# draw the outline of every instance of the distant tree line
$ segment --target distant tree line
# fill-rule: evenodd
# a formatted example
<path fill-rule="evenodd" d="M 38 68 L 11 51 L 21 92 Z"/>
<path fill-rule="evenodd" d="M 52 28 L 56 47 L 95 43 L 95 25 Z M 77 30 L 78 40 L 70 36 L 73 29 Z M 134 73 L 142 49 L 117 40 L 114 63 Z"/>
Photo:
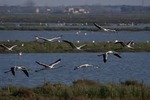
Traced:
<path fill-rule="evenodd" d="M 42 6 L 38 7 L 40 6 L 0 6 L 0 13 L 27 13 L 49 13 L 54 14 L 52 13 L 56 14 L 55 13 L 59 14 L 66 13 L 65 10 L 69 8 L 83 8 L 89 11 L 90 13 L 88 14 L 95 14 L 110 13 L 116 13 L 114 12 L 121 13 L 134 13 L 132 12 L 136 13 L 140 13 L 142 12 L 149 13 L 150 15 L 150 6 L 129 6 L 125 5 L 119 6 L 109 6 L 93 5 L 85 5 L 81 6 L 60 6 L 56 7 Z"/>

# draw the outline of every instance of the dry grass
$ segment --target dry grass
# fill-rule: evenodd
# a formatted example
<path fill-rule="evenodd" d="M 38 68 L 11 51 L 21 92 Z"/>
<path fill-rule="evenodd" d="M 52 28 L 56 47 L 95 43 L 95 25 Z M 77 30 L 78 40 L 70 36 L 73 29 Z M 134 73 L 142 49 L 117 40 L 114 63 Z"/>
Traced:
<path fill-rule="evenodd" d="M 29 88 L 21 87 L 10 86 L 4 87 L 0 89 L 0 100 L 43 100 L 149 100 L 150 96 L 150 87 L 138 82 L 139 81 L 129 80 L 125 81 L 120 83 L 121 84 L 101 84 L 101 83 L 90 80 L 83 79 L 81 80 L 74 81 L 72 85 L 67 85 L 59 83 L 53 84 L 52 84 L 49 82 L 46 83 L 41 86 L 33 88 Z"/>

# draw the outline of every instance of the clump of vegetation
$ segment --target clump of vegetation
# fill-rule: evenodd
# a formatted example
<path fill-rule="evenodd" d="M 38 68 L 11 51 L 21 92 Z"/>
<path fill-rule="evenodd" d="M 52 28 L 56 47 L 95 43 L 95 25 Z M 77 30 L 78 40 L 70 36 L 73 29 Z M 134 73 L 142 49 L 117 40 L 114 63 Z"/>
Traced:
<path fill-rule="evenodd" d="M 136 81 L 132 80 L 128 80 L 123 82 L 119 84 L 102 84 L 98 82 L 90 80 L 84 79 L 80 80 L 78 80 L 73 82 L 73 84 L 68 85 L 60 83 L 57 83 L 53 84 L 49 82 L 47 82 L 40 86 L 32 88 L 22 87 L 9 86 L 1 88 L 0 91 L 0 99 L 3 100 L 26 100 L 149 100 L 150 96 L 150 87 Z M 131 83 L 130 85 L 126 83 Z M 131 84 L 134 83 L 136 84 Z"/>
<path fill-rule="evenodd" d="M 139 81 L 133 80 L 127 80 L 123 82 L 119 82 L 123 85 L 129 86 L 132 85 L 142 86 L 144 84 L 142 83 L 137 82 Z"/>

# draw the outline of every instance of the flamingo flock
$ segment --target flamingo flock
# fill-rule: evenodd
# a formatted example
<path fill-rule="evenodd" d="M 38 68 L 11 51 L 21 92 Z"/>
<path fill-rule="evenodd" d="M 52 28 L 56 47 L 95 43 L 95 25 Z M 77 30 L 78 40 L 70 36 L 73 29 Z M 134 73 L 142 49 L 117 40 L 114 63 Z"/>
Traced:
<path fill-rule="evenodd" d="M 51 62 L 50 61 L 46 61 L 48 62 L 46 63 L 39 61 L 35 61 L 36 64 L 41 66 L 44 68 L 37 69 L 33 72 L 39 72 L 45 70 L 49 70 L 58 69 L 65 66 L 61 65 L 62 59 L 60 58 L 56 60 Z M 12 67 L 11 66 L 9 70 L 4 72 L 5 73 L 11 72 L 13 76 L 15 76 L 17 71 L 22 71 L 28 78 L 29 76 L 29 72 L 28 68 L 27 68 L 23 66 L 20 66 L 16 65 Z M 102 55 L 102 62 L 106 63 L 108 61 L 108 57 L 111 55 L 113 55 L 117 57 L 118 58 L 122 58 L 121 54 L 119 52 L 111 50 L 109 50 L 105 52 L 96 56 L 101 57 Z M 65 44 L 70 46 L 72 51 L 75 50 L 79 51 L 83 51 L 87 49 L 86 48 L 87 44 L 83 44 L 79 46 L 78 46 L 74 43 L 68 40 L 64 39 L 63 38 L 62 42 L 67 43 Z M 58 41 L 62 41 L 59 39 L 62 39 L 62 34 L 61 36 L 57 36 L 52 38 L 49 38 L 38 36 L 35 37 L 36 40 L 43 40 L 44 42 L 48 41 L 46 42 L 55 42 L 56 40 Z M 100 68 L 98 64 L 90 64 L 90 62 L 88 63 L 81 64 L 77 66 L 75 66 L 73 70 L 83 69 L 88 68 L 94 67 L 96 68 Z M 134 47 L 132 45 L 134 44 L 133 40 L 132 40 L 127 43 L 124 43 L 126 42 L 116 40 L 115 42 L 108 42 L 110 43 L 119 44 L 123 47 L 129 48 L 130 49 L 134 49 Z M 8 46 L 4 44 L 0 44 L 0 48 L 1 46 L 4 50 L 13 51 L 14 51 L 16 47 L 17 49 L 17 45 Z M 96 23 L 93 23 L 95 27 L 96 26 L 99 29 L 106 32 L 116 32 L 116 30 L 108 29 L 104 28 Z M 19 52 L 20 57 L 22 54 L 22 52 Z M 20 45 L 23 47 L 24 45 L 25 44 Z M 76 33 L 78 33 L 78 34 L 82 31 Z M 95 43 L 95 41 L 92 42 Z M 87 36 L 87 33 L 86 34 Z M 48 63 L 50 64 L 47 64 Z"/>

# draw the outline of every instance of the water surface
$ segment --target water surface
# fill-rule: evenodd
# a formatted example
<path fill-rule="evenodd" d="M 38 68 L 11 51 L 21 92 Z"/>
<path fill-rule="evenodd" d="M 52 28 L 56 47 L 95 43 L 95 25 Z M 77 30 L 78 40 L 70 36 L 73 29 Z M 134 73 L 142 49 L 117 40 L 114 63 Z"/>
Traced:
<path fill-rule="evenodd" d="M 122 58 L 121 59 L 111 55 L 110 56 L 107 63 L 103 63 L 102 58 L 97 56 L 97 55 L 102 53 L 101 52 L 99 53 L 38 53 L 24 54 L 21 56 L 16 55 L 18 54 L 0 54 L 0 81 L 0 86 L 5 86 L 11 84 L 11 85 L 15 85 L 33 87 L 38 86 L 44 83 L 45 82 L 49 81 L 53 83 L 59 83 L 72 84 L 73 81 L 80 79 L 88 79 L 98 81 L 102 83 L 119 83 L 120 81 L 129 80 L 137 80 L 140 82 L 144 81 L 144 84 L 150 85 L 150 65 L 149 67 L 150 61 L 150 53 L 146 52 L 138 53 L 121 53 Z M 39 72 L 34 72 L 34 71 L 43 67 L 35 63 L 35 61 L 39 61 L 48 64 L 60 58 L 62 59 L 61 63 L 58 66 L 64 65 L 61 68 L 52 70 L 47 70 Z M 21 71 L 16 72 L 16 76 L 13 76 L 12 73 L 4 73 L 4 72 L 10 69 L 12 66 L 16 65 L 24 66 L 30 69 L 29 72 L 30 76 L 28 79 L 23 72 L 19 72 Z M 74 67 L 78 66 L 87 63 L 97 65 L 101 66 L 99 68 L 92 67 L 90 68 L 74 70 Z"/>
<path fill-rule="evenodd" d="M 13 41 L 17 40 L 22 41 L 33 41 L 35 40 L 35 36 L 40 36 L 48 38 L 52 38 L 58 36 L 63 35 L 63 38 L 60 40 L 65 39 L 75 42 L 79 41 L 82 42 L 93 42 L 91 41 L 100 42 L 113 41 L 117 39 L 118 40 L 124 41 L 128 41 L 132 40 L 136 42 L 143 42 L 150 41 L 150 35 L 149 31 L 120 31 L 116 33 L 112 32 L 104 32 L 98 31 L 100 32 L 86 31 L 75 30 L 71 31 L 26 31 L 10 30 L 0 30 L 0 41 L 6 41 L 8 40 Z"/>

